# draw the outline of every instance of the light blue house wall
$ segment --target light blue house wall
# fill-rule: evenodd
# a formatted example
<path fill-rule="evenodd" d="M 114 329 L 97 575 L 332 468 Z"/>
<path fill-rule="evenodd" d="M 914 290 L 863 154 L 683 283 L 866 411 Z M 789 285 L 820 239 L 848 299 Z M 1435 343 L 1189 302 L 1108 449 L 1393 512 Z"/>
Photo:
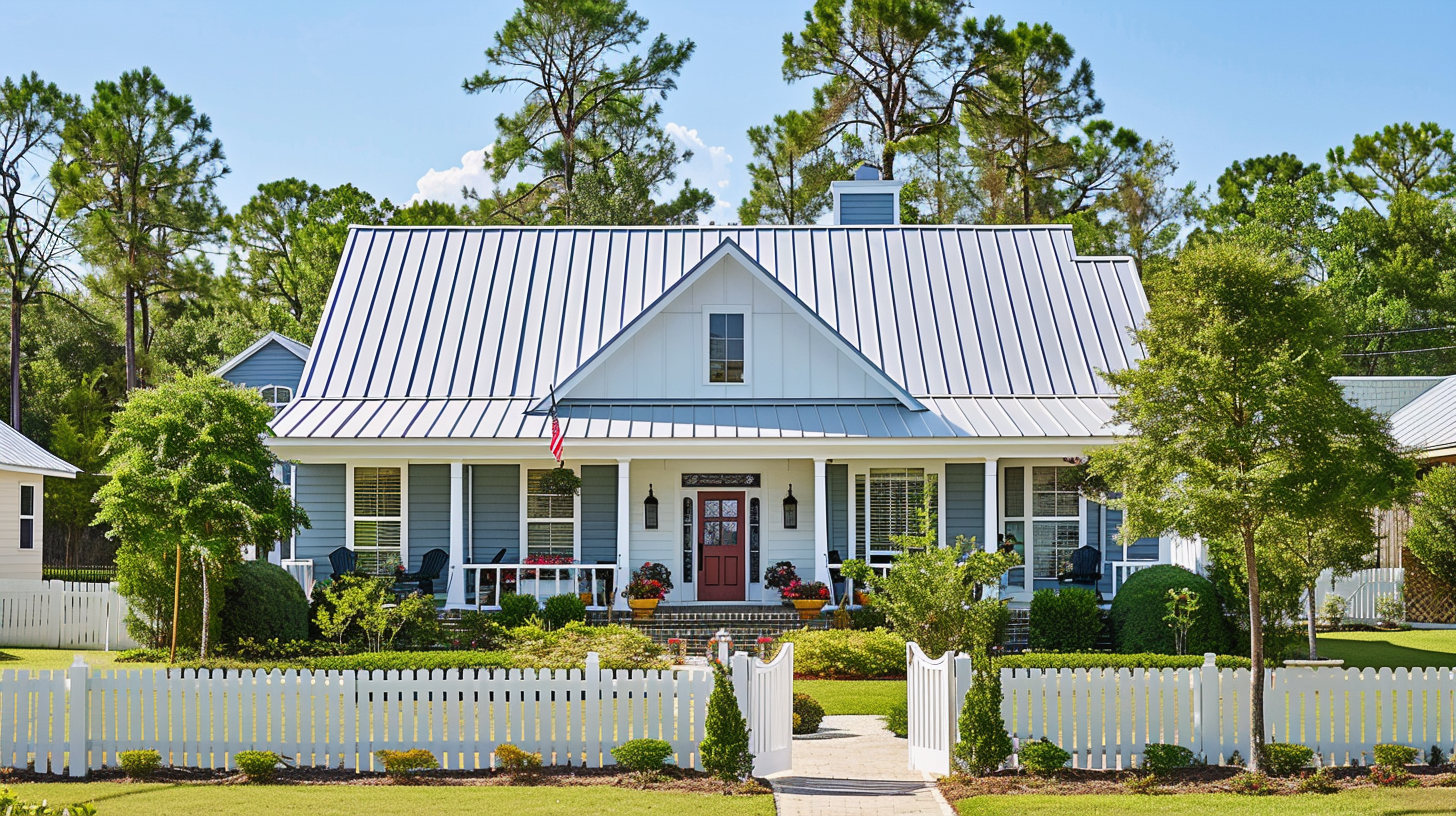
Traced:
<path fill-rule="evenodd" d="M 440 464 L 409 465 L 408 549 L 409 563 L 407 569 L 412 572 L 419 569 L 423 555 L 429 550 L 438 548 L 448 553 L 450 546 L 449 536 L 450 530 L 449 465 Z"/>
<path fill-rule="evenodd" d="M 580 562 L 588 564 L 616 562 L 618 469 L 616 465 L 586 465 L 581 468 L 582 485 L 580 498 L 581 508 Z"/>
<path fill-rule="evenodd" d="M 471 563 L 489 563 L 504 549 L 504 562 L 518 561 L 520 554 L 520 468 L 516 465 L 476 465 L 471 468 L 472 546 Z"/>
<path fill-rule="evenodd" d="M 245 360 L 239 363 L 222 375 L 224 380 L 254 388 L 266 385 L 282 385 L 297 390 L 305 364 L 303 360 L 277 342 L 270 342 Z"/>
<path fill-rule="evenodd" d="M 336 548 L 345 545 L 346 538 L 345 527 L 347 517 L 346 466 L 342 464 L 299 464 L 296 470 L 296 500 L 308 513 L 311 528 L 298 531 L 294 555 L 296 559 L 310 559 L 314 561 L 315 578 L 321 580 L 332 576 L 328 555 Z"/>
<path fill-rule="evenodd" d="M 896 222 L 894 211 L 894 195 L 890 193 L 861 193 L 840 196 L 840 225 L 864 225 L 891 224 Z"/>

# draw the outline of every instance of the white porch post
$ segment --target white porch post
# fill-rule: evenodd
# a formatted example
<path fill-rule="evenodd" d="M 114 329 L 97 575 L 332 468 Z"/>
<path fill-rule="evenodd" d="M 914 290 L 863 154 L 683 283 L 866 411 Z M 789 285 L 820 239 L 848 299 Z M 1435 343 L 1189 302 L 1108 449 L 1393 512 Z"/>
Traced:
<path fill-rule="evenodd" d="M 815 568 L 814 580 L 829 583 L 828 550 L 828 503 L 829 499 L 827 487 L 826 459 L 814 459 L 814 522 Z"/>
<path fill-rule="evenodd" d="M 988 457 L 985 462 L 984 471 L 984 537 L 983 552 L 994 552 L 997 548 L 997 536 L 999 531 L 998 478 L 998 459 Z M 999 597 L 1000 590 L 999 581 L 995 584 L 988 585 L 986 593 L 988 597 Z"/>
<path fill-rule="evenodd" d="M 449 568 L 447 596 L 447 607 L 460 608 L 465 606 L 464 539 L 465 516 L 464 509 L 464 479 L 463 462 L 453 461 L 449 463 L 450 507 Z"/>
<path fill-rule="evenodd" d="M 616 610 L 628 610 L 625 589 L 630 578 L 630 458 L 618 459 L 617 514 L 617 578 L 615 584 L 617 591 Z"/>

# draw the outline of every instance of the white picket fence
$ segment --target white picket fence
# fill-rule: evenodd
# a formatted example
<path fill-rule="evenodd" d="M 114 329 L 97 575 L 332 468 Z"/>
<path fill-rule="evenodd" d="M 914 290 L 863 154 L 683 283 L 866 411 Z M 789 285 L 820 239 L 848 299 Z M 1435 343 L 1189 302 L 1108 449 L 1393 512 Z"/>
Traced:
<path fill-rule="evenodd" d="M 0 579 L 0 647 L 65 648 L 84 650 L 133 649 L 140 645 L 126 632 L 125 621 L 128 604 L 118 593 L 114 584 L 97 584 L 38 580 Z"/>
<path fill-rule="evenodd" d="M 1344 577 L 1334 578 L 1330 570 L 1324 570 L 1316 585 L 1315 601 L 1317 614 L 1321 610 L 1326 598 L 1331 592 L 1347 600 L 1348 604 L 1344 620 L 1356 622 L 1375 623 L 1379 617 L 1376 613 L 1376 601 L 1383 596 L 1403 597 L 1404 568 L 1374 568 L 1360 571 Z"/>
<path fill-rule="evenodd" d="M 1072 754 L 1072 767 L 1088 769 L 1123 769 L 1139 766 L 1147 743 L 1180 744 L 1212 763 L 1227 761 L 1234 751 L 1249 757 L 1249 671 L 1215 668 L 1210 654 L 1201 668 L 1149 670 L 1002 669 L 1002 719 L 1016 743 L 1045 737 Z M 1374 745 L 1395 742 L 1423 749 L 1436 744 L 1449 751 L 1456 742 L 1456 669 L 1395 669 L 1280 668 L 1266 671 L 1265 715 L 1266 741 L 1299 743 L 1315 749 L 1320 765 L 1369 764 Z M 910 768 L 948 774 L 957 733 L 956 723 L 969 681 L 970 659 L 948 653 L 932 661 L 912 645 L 908 655 Z"/>
<path fill-rule="evenodd" d="M 748 724 L 751 750 L 754 755 L 754 773 L 759 776 L 789 770 L 792 764 L 793 692 L 793 642 L 787 642 L 771 662 L 766 663 L 743 652 L 734 653 L 728 664 L 740 709 Z"/>
<path fill-rule="evenodd" d="M 714 677 L 707 671 L 619 671 L 602 669 L 594 652 L 583 670 L 457 670 L 366 672 L 156 670 L 92 671 L 81 661 L 66 671 L 0 671 L 0 766 L 84 776 L 89 768 L 117 767 L 119 751 L 156 749 L 167 765 L 231 769 L 238 751 L 269 750 L 300 766 L 377 770 L 375 750 L 430 750 L 444 769 L 494 768 L 494 750 L 506 742 L 542 755 L 544 763 L 595 767 L 613 764 L 611 749 L 631 739 L 654 738 L 672 743 L 679 767 L 702 768 L 698 752 Z M 741 708 L 758 729 L 752 734 L 765 766 L 788 766 L 790 741 L 770 725 L 773 719 L 790 722 L 792 702 L 792 649 L 787 649 L 770 665 L 740 653 L 731 658 Z"/>

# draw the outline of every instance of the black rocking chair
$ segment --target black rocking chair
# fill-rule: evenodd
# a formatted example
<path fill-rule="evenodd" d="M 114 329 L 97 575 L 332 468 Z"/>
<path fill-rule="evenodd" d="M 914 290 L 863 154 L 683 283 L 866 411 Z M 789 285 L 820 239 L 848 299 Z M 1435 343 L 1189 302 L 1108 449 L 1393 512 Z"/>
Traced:
<path fill-rule="evenodd" d="M 438 578 L 449 561 L 449 555 L 447 551 L 436 547 L 426 552 L 422 558 L 420 569 L 416 572 L 403 574 L 395 582 L 394 589 L 396 593 L 400 593 L 413 587 L 423 594 L 428 595 L 434 594 L 434 581 Z"/>
<path fill-rule="evenodd" d="M 331 566 L 332 576 L 336 578 L 341 575 L 354 572 L 357 565 L 357 554 L 352 550 L 346 547 L 338 547 L 327 556 Z"/>

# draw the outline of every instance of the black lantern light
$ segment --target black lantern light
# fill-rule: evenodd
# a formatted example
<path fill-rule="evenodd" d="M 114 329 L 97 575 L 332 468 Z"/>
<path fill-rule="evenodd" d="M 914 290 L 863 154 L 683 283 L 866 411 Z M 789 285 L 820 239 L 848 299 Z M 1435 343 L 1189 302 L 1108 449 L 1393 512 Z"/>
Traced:
<path fill-rule="evenodd" d="M 792 493 L 792 486 L 790 483 L 787 495 L 783 502 L 784 514 L 784 529 L 797 529 L 798 513 L 798 502 Z"/>
<path fill-rule="evenodd" d="M 646 529 L 658 529 L 658 501 L 653 494 L 652 484 L 649 484 L 649 496 L 644 500 L 644 525 Z"/>

